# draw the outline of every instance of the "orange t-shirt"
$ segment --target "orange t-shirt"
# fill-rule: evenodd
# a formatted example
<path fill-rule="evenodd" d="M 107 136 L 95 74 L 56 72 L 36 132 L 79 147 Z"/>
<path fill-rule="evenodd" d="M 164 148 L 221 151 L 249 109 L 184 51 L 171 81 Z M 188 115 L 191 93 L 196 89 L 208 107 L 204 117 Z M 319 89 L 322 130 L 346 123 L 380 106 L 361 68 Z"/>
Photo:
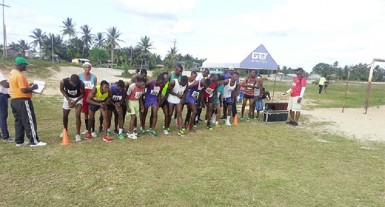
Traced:
<path fill-rule="evenodd" d="M 32 98 L 32 93 L 24 93 L 20 90 L 23 88 L 29 88 L 29 85 L 27 80 L 23 73 L 18 70 L 14 69 L 13 69 L 10 74 L 9 80 L 10 90 L 10 95 L 12 99 L 19 98 Z"/>

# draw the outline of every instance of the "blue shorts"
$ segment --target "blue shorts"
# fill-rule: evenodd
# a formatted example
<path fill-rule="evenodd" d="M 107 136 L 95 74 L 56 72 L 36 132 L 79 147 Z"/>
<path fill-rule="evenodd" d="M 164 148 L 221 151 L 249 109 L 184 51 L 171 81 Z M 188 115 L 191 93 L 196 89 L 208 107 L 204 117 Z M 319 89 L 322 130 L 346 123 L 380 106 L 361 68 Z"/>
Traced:
<path fill-rule="evenodd" d="M 186 103 L 189 104 L 195 104 L 197 101 L 197 99 L 191 96 L 187 95 L 186 98 Z"/>
<path fill-rule="evenodd" d="M 262 111 L 263 109 L 263 100 L 257 100 L 255 104 L 256 104 L 256 110 L 258 111 Z"/>

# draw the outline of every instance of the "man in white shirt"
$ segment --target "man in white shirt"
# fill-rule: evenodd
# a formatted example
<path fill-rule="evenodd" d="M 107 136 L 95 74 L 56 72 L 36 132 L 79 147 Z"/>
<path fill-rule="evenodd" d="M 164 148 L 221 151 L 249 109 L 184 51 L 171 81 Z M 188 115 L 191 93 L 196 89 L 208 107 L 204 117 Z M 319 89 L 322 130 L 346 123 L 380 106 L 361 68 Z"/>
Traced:
<path fill-rule="evenodd" d="M 10 137 L 7 125 L 8 111 L 8 100 L 10 96 L 9 95 L 9 83 L 8 81 L 0 71 L 0 127 L 3 140 L 3 141 L 8 142 L 13 142 L 16 140 L 15 139 Z"/>

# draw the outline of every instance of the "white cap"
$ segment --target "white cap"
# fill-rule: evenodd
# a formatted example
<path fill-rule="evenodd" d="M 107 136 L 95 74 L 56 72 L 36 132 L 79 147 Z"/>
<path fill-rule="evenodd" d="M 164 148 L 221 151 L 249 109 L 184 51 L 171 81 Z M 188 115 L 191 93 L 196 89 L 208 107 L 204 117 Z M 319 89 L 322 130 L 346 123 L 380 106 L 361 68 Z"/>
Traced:
<path fill-rule="evenodd" d="M 83 67 L 87 65 L 90 65 L 88 66 L 92 67 L 92 64 L 88 62 L 85 62 L 83 65 Z"/>

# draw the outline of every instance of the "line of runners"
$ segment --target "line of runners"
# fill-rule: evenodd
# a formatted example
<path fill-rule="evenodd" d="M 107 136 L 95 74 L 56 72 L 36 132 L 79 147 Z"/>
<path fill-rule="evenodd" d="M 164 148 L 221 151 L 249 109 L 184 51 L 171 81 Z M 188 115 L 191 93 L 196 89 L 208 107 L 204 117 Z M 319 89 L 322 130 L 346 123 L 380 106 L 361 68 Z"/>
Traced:
<path fill-rule="evenodd" d="M 90 72 L 92 65 L 88 63 L 83 63 L 84 72 L 79 75 L 74 74 L 60 82 L 60 90 L 64 97 L 63 104 L 63 126 L 68 132 L 68 117 L 71 109 L 75 109 L 76 119 L 76 130 L 75 141 L 81 141 L 81 134 L 85 134 L 85 139 L 98 136 L 95 130 L 95 113 L 100 109 L 100 123 L 99 132 L 103 132 L 103 141 L 111 142 L 111 121 L 113 113 L 115 122 L 114 133 L 121 139 L 125 139 L 123 128 L 126 114 L 130 115 L 130 120 L 127 137 L 133 139 L 137 139 L 138 134 L 147 132 L 153 136 L 157 136 L 158 109 L 162 108 L 164 116 L 163 134 L 169 134 L 173 114 L 178 128 L 178 135 L 184 136 L 186 131 L 195 132 L 194 127 L 201 119 L 202 108 L 205 108 L 205 117 L 207 129 L 212 130 L 212 125 L 218 125 L 220 118 L 225 119 L 225 125 L 231 125 L 230 120 L 237 112 L 236 101 L 240 87 L 244 88 L 245 93 L 241 113 L 241 119 L 243 117 L 247 100 L 250 108 L 248 118 L 254 118 L 254 110 L 256 105 L 258 119 L 259 113 L 263 108 L 262 100 L 270 97 L 269 93 L 263 89 L 263 81 L 256 76 L 255 71 L 251 71 L 249 76 L 240 83 L 238 73 L 234 71 L 223 75 L 211 74 L 206 69 L 199 75 L 192 71 L 190 77 L 182 75 L 183 69 L 181 65 L 177 64 L 173 73 L 166 72 L 161 74 L 154 80 L 148 80 L 146 70 L 142 70 L 140 74 L 132 79 L 130 84 L 125 84 L 122 80 L 111 84 L 104 80 L 97 84 L 97 78 Z M 83 111 L 86 130 L 80 134 L 81 124 L 81 113 Z M 151 111 L 148 128 L 146 128 L 146 120 L 148 112 Z M 182 112 L 187 107 L 187 112 L 183 121 Z M 137 131 L 138 121 L 141 126 Z"/>

